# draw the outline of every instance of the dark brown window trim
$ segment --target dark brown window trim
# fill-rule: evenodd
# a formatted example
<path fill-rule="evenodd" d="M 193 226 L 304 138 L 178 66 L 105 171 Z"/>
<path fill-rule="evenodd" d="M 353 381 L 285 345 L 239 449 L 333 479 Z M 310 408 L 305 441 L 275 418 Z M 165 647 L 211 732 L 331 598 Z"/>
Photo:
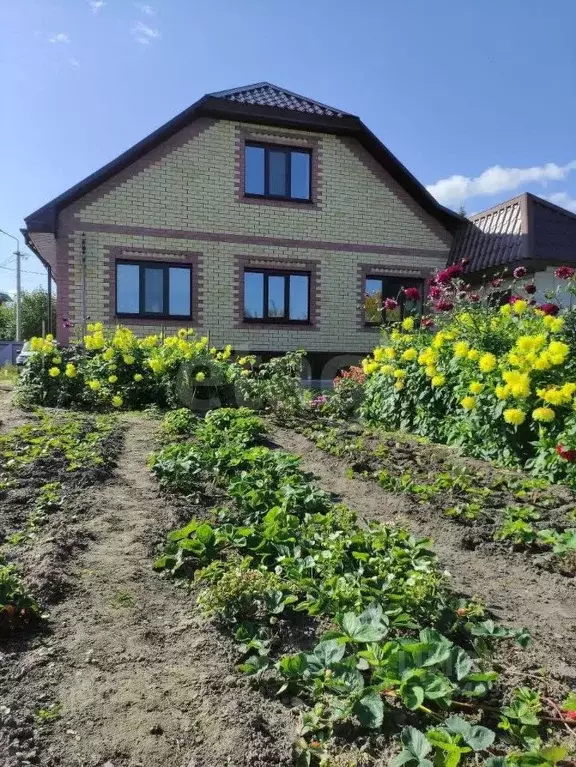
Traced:
<path fill-rule="evenodd" d="M 311 324 L 311 296 L 312 274 L 309 270 L 266 268 L 254 266 L 245 268 L 242 276 L 243 282 L 246 273 L 255 273 L 263 275 L 263 308 L 264 316 L 257 318 L 248 317 L 244 314 L 245 306 L 243 306 L 243 322 L 249 324 L 253 323 L 271 325 L 275 326 L 279 324 L 288 325 L 300 325 L 306 326 Z M 308 311 L 308 315 L 306 319 L 302 320 L 292 319 L 289 317 L 290 305 L 290 276 L 307 276 L 308 286 L 307 307 Z M 269 278 L 275 276 L 284 278 L 284 314 L 279 317 L 269 317 L 268 315 Z"/>
<path fill-rule="evenodd" d="M 386 321 L 372 323 L 366 321 L 364 304 L 366 280 L 371 278 L 374 279 L 381 279 L 392 278 L 400 280 L 404 279 L 408 282 L 413 281 L 417 281 L 421 282 L 421 308 L 420 312 L 422 315 L 423 309 L 425 284 L 427 279 L 433 274 L 433 270 L 428 268 L 404 268 L 385 265 L 367 264 L 359 264 L 359 299 L 357 313 L 357 329 L 365 332 L 374 333 L 378 332 L 386 323 Z"/>
<path fill-rule="evenodd" d="M 132 258 L 117 258 L 114 265 L 115 275 L 115 290 L 114 294 L 115 308 L 115 316 L 119 318 L 141 320 L 162 320 L 189 321 L 193 319 L 194 271 L 192 265 L 180 263 L 176 261 L 139 260 Z M 187 269 L 189 273 L 190 285 L 190 301 L 191 313 L 182 315 L 165 312 L 160 313 L 146 312 L 142 311 L 137 313 L 122 312 L 118 311 L 118 284 L 117 273 L 118 265 L 124 265 L 139 266 L 139 305 L 144 306 L 144 268 L 162 268 L 164 272 L 163 283 L 163 304 L 165 308 L 169 306 L 169 268 Z"/>
<path fill-rule="evenodd" d="M 246 177 L 244 177 L 244 197 L 270 200 L 277 200 L 308 204 L 313 204 L 312 193 L 312 156 L 313 150 L 307 147 L 297 147 L 278 144 L 246 140 L 244 146 L 244 153 L 248 147 L 258 148 L 264 150 L 264 193 L 258 193 L 246 192 Z M 308 197 L 294 197 L 290 194 L 286 195 L 280 195 L 269 192 L 270 179 L 269 175 L 270 167 L 270 151 L 286 154 L 291 158 L 285 162 L 285 190 L 291 190 L 292 174 L 292 152 L 308 155 Z M 246 176 L 246 159 L 244 165 L 244 176 Z"/>
<path fill-rule="evenodd" d="M 293 209 L 308 212 L 316 211 L 322 209 L 322 140 L 315 136 L 300 136 L 271 128 L 267 130 L 257 129 L 250 129 L 238 126 L 236 137 L 236 166 L 235 177 L 236 197 L 238 201 L 244 204 L 260 205 Z M 258 145 L 295 151 L 309 152 L 311 157 L 310 168 L 310 199 L 271 197 L 248 194 L 244 193 L 245 165 L 245 148 L 247 144 Z"/>

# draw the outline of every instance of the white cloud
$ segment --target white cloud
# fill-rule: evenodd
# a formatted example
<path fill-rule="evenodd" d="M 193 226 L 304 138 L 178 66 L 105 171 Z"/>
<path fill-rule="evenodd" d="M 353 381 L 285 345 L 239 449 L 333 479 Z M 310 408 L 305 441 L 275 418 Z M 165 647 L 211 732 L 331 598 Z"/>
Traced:
<path fill-rule="evenodd" d="M 68 34 L 61 32 L 55 35 L 49 39 L 50 43 L 56 44 L 59 43 L 70 43 L 70 39 L 68 35 Z"/>
<path fill-rule="evenodd" d="M 93 13 L 98 13 L 106 4 L 107 3 L 103 0 L 88 0 L 88 3 L 91 8 Z"/>
<path fill-rule="evenodd" d="M 132 33 L 137 43 L 148 45 L 151 41 L 160 37 L 160 33 L 158 29 L 148 26 L 140 21 L 133 23 Z"/>
<path fill-rule="evenodd" d="M 576 214 L 576 198 L 571 197 L 568 193 L 564 192 L 559 192 L 548 196 L 545 198 L 551 202 L 572 212 Z"/>
<path fill-rule="evenodd" d="M 77 59 L 73 58 L 69 58 L 68 62 L 72 67 L 76 68 L 80 67 L 80 63 Z"/>
<path fill-rule="evenodd" d="M 156 11 L 152 5 L 143 3 L 138 3 L 138 2 L 134 4 L 140 11 L 146 15 L 151 16 L 155 15 Z"/>
<path fill-rule="evenodd" d="M 527 168 L 506 168 L 497 165 L 489 168 L 475 178 L 466 177 L 461 175 L 454 175 L 446 179 L 442 179 L 427 187 L 428 191 L 441 203 L 447 205 L 460 204 L 467 199 L 478 196 L 487 196 L 517 189 L 524 184 L 531 182 L 545 184 L 549 181 L 556 181 L 565 179 L 570 172 L 576 169 L 576 160 L 562 166 L 553 163 Z"/>

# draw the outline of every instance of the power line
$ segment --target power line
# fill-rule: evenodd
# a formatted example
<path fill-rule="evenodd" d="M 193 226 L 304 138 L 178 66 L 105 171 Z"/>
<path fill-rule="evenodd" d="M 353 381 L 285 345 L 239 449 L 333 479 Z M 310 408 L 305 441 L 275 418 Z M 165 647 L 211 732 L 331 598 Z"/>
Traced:
<path fill-rule="evenodd" d="M 41 276 L 45 276 L 45 273 L 42 273 L 34 271 L 26 270 L 22 269 L 21 271 L 24 273 L 37 275 Z M 0 268 L 7 270 L 16 271 L 16 267 L 11 267 L 0 265 Z"/>

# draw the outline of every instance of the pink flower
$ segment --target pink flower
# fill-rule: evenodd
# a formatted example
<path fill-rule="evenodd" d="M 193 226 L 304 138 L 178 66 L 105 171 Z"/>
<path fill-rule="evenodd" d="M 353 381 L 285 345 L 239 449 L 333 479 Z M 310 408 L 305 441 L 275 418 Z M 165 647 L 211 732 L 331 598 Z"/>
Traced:
<path fill-rule="evenodd" d="M 480 295 L 475 293 L 473 293 L 468 296 L 468 297 L 470 301 L 476 302 L 480 300 Z"/>
<path fill-rule="evenodd" d="M 447 284 L 451 282 L 453 278 L 460 276 L 464 270 L 460 264 L 454 264 L 439 272 L 436 276 L 436 282 L 440 284 Z"/>
<path fill-rule="evenodd" d="M 421 326 L 425 328 L 429 328 L 430 327 L 434 324 L 434 320 L 432 318 L 426 317 L 421 319 Z"/>
<path fill-rule="evenodd" d="M 443 311 L 447 312 L 452 310 L 455 306 L 449 301 L 441 300 L 436 303 L 434 307 L 436 311 Z"/>
<path fill-rule="evenodd" d="M 574 275 L 575 271 L 573 268 L 566 266 L 561 266 L 556 269 L 554 273 L 558 279 L 569 279 Z"/>
<path fill-rule="evenodd" d="M 576 462 L 576 450 L 572 450 L 567 448 L 561 444 L 557 444 L 556 448 L 556 452 L 560 457 L 569 462 Z"/>
<path fill-rule="evenodd" d="M 522 300 L 520 296 L 515 295 L 511 295 L 508 301 L 511 304 L 513 304 L 520 300 Z"/>
<path fill-rule="evenodd" d="M 500 286 L 501 285 L 503 281 L 502 278 L 495 278 L 491 280 L 490 284 L 491 286 L 496 288 Z"/>
<path fill-rule="evenodd" d="M 438 299 L 442 296 L 443 292 L 442 289 L 435 285 L 433 285 L 429 288 L 428 295 L 433 299 Z"/>
<path fill-rule="evenodd" d="M 392 311 L 398 307 L 398 303 L 395 299 L 391 298 L 386 298 L 384 302 L 384 306 L 385 310 L 390 311 Z"/>
<path fill-rule="evenodd" d="M 514 269 L 513 274 L 513 275 L 515 279 L 519 279 L 525 276 L 527 271 L 525 267 L 521 266 L 519 266 Z"/>
<path fill-rule="evenodd" d="M 551 303 L 545 303 L 541 305 L 540 304 L 539 309 L 544 312 L 544 314 L 553 316 L 557 315 L 560 309 L 558 305 Z"/>
<path fill-rule="evenodd" d="M 419 290 L 415 287 L 404 288 L 404 294 L 407 299 L 415 301 L 420 298 L 420 294 Z"/>
<path fill-rule="evenodd" d="M 531 295 L 535 294 L 537 289 L 535 284 L 533 283 L 529 283 L 525 285 L 524 284 L 524 289 L 527 294 Z"/>

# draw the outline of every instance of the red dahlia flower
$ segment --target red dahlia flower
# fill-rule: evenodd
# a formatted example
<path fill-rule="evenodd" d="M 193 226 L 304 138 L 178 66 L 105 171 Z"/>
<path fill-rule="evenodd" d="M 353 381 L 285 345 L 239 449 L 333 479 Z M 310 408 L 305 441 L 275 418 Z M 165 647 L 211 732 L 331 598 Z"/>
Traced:
<path fill-rule="evenodd" d="M 564 718 L 567 720 L 572 721 L 576 721 L 576 710 L 572 710 L 564 712 Z"/>
<path fill-rule="evenodd" d="M 563 459 L 569 462 L 576 462 L 576 450 L 571 450 L 560 444 L 557 444 L 556 449 L 556 453 Z"/>
<path fill-rule="evenodd" d="M 443 293 L 442 289 L 435 285 L 432 285 L 429 289 L 428 295 L 433 299 L 437 299 L 441 297 Z"/>
<path fill-rule="evenodd" d="M 480 295 L 475 293 L 473 293 L 468 296 L 468 297 L 470 301 L 476 302 L 480 300 Z"/>
<path fill-rule="evenodd" d="M 490 284 L 491 286 L 496 288 L 500 286 L 501 285 L 503 281 L 502 278 L 495 278 L 491 280 Z"/>
<path fill-rule="evenodd" d="M 419 290 L 415 287 L 404 288 L 404 294 L 407 299 L 416 301 L 420 298 L 420 294 Z"/>
<path fill-rule="evenodd" d="M 539 309 L 545 313 L 543 314 L 554 316 L 558 314 L 560 309 L 558 305 L 551 303 L 545 303 L 541 305 L 540 304 Z"/>
<path fill-rule="evenodd" d="M 425 328 L 429 328 L 430 327 L 434 324 L 434 320 L 432 318 L 426 317 L 427 318 L 422 318 L 421 322 L 421 326 Z"/>
<path fill-rule="evenodd" d="M 513 304 L 520 300 L 522 300 L 520 296 L 515 295 L 511 295 L 508 301 L 511 304 Z"/>
<path fill-rule="evenodd" d="M 525 276 L 527 271 L 525 267 L 521 266 L 514 268 L 513 274 L 514 278 L 519 279 Z"/>
<path fill-rule="evenodd" d="M 445 312 L 451 311 L 454 307 L 453 303 L 450 302 L 445 300 L 440 300 L 435 304 L 434 308 L 438 311 L 447 311 Z"/>
<path fill-rule="evenodd" d="M 524 285 L 524 289 L 527 294 L 533 295 L 536 291 L 537 289 L 535 284 L 533 283 L 529 283 Z"/>
<path fill-rule="evenodd" d="M 554 273 L 558 279 L 569 279 L 575 274 L 575 270 L 573 268 L 566 266 L 561 266 L 556 269 Z"/>
<path fill-rule="evenodd" d="M 398 303 L 395 299 L 391 298 L 386 298 L 384 302 L 384 308 L 388 311 L 392 311 L 398 307 Z"/>

